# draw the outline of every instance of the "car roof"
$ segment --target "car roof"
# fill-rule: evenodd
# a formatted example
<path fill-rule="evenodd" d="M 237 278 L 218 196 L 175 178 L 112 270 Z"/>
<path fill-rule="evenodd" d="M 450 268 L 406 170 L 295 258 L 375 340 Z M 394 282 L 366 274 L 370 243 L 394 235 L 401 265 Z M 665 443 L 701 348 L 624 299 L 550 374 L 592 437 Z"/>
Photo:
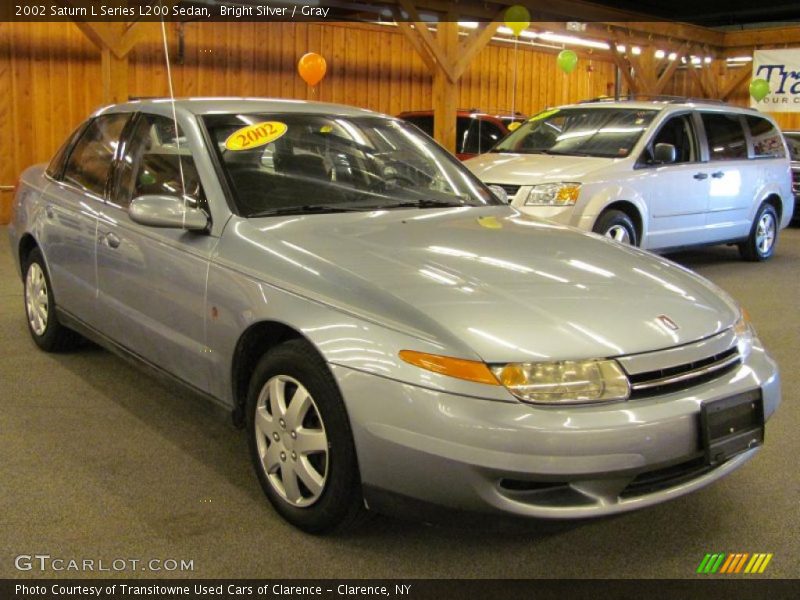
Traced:
<path fill-rule="evenodd" d="M 687 108 L 715 110 L 765 116 L 756 109 L 729 104 L 721 101 L 705 101 L 701 99 L 677 99 L 635 100 L 626 100 L 598 99 L 561 106 L 557 108 L 589 107 L 608 108 L 622 108 L 648 110 L 682 110 Z"/>
<path fill-rule="evenodd" d="M 244 97 L 192 97 L 188 98 L 175 98 L 174 103 L 176 111 L 195 115 L 270 112 L 316 114 L 352 117 L 359 116 L 385 116 L 369 110 L 338 104 L 287 99 Z M 97 111 L 96 115 L 108 112 L 118 112 L 137 111 L 163 113 L 167 110 L 171 111 L 173 101 L 169 98 L 147 98 L 108 106 Z"/>

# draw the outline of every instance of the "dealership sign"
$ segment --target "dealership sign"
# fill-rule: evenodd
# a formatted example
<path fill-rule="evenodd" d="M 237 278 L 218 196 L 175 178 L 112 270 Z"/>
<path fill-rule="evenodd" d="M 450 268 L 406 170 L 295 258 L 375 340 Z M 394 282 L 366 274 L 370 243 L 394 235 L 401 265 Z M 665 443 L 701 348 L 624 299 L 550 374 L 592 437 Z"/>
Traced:
<path fill-rule="evenodd" d="M 755 50 L 753 60 L 753 79 L 762 78 L 769 83 L 770 92 L 763 100 L 757 101 L 751 97 L 751 106 L 768 112 L 800 112 L 800 49 L 785 49 L 781 50 Z"/>

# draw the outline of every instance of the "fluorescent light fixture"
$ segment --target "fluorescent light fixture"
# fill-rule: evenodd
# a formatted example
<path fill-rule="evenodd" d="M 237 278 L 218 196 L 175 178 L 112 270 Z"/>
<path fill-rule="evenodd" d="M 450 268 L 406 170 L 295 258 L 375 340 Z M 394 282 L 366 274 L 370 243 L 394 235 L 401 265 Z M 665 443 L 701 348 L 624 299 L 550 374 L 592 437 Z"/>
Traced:
<path fill-rule="evenodd" d="M 626 46 L 622 44 L 620 44 L 616 46 L 616 50 L 619 52 L 625 52 L 626 50 Z"/>
<path fill-rule="evenodd" d="M 729 57 L 727 58 L 727 62 L 734 63 L 739 63 L 750 62 L 753 60 L 752 56 L 738 56 L 736 57 Z"/>
<path fill-rule="evenodd" d="M 634 55 L 640 55 L 641 53 L 641 48 L 637 46 L 633 46 L 631 49 L 631 50 Z"/>
<path fill-rule="evenodd" d="M 567 44 L 587 47 L 608 50 L 609 46 L 607 43 L 581 38 L 574 36 L 558 34 L 550 32 L 546 32 L 538 35 L 540 39 L 551 42 Z"/>
<path fill-rule="evenodd" d="M 668 60 L 673 61 L 677 59 L 677 53 L 673 52 L 671 52 L 668 56 Z"/>
<path fill-rule="evenodd" d="M 464 22 L 458 22 L 458 26 L 469 29 L 477 29 L 479 24 L 477 23 L 479 22 L 471 22 L 468 21 Z"/>
<path fill-rule="evenodd" d="M 710 64 L 712 61 L 712 57 L 708 56 L 707 55 L 704 59 L 704 61 L 706 64 Z"/>
<path fill-rule="evenodd" d="M 666 53 L 662 50 L 656 50 L 655 53 L 655 57 L 659 59 L 663 59 L 665 57 Z"/>

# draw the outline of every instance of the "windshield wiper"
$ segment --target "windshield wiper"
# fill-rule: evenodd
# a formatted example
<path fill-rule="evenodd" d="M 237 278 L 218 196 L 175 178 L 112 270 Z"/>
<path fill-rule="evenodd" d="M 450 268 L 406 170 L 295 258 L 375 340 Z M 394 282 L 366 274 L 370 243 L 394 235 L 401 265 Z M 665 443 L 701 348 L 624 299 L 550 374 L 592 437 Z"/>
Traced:
<path fill-rule="evenodd" d="M 350 208 L 334 205 L 316 205 L 311 204 L 307 205 L 282 207 L 254 213 L 248 215 L 248 218 L 254 218 L 276 216 L 329 213 L 356 212 L 362 211 L 362 208 Z"/>
<path fill-rule="evenodd" d="M 386 209 L 401 208 L 431 208 L 454 207 L 458 207 L 467 206 L 467 205 L 456 201 L 436 200 L 428 198 L 415 200 L 398 203 L 385 206 Z"/>

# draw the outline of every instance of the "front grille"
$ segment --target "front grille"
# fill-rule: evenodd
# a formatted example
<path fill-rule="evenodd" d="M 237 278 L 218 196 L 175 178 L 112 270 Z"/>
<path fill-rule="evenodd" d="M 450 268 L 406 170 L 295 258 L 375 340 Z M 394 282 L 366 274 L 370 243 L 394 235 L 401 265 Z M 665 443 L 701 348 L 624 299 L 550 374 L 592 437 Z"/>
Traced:
<path fill-rule="evenodd" d="M 734 369 L 741 362 L 737 347 L 734 346 L 720 353 L 702 359 L 672 367 L 628 375 L 631 386 L 631 399 L 643 398 L 665 393 L 680 391 L 712 380 Z"/>
<path fill-rule="evenodd" d="M 620 494 L 621 498 L 634 497 L 653 493 L 677 486 L 702 476 L 714 468 L 706 463 L 703 457 L 682 463 L 639 474 Z"/>
<path fill-rule="evenodd" d="M 501 184 L 495 183 L 491 183 L 486 185 L 492 185 L 497 186 L 503 189 L 507 194 L 509 198 L 514 198 L 518 192 L 521 186 L 519 185 Z"/>

